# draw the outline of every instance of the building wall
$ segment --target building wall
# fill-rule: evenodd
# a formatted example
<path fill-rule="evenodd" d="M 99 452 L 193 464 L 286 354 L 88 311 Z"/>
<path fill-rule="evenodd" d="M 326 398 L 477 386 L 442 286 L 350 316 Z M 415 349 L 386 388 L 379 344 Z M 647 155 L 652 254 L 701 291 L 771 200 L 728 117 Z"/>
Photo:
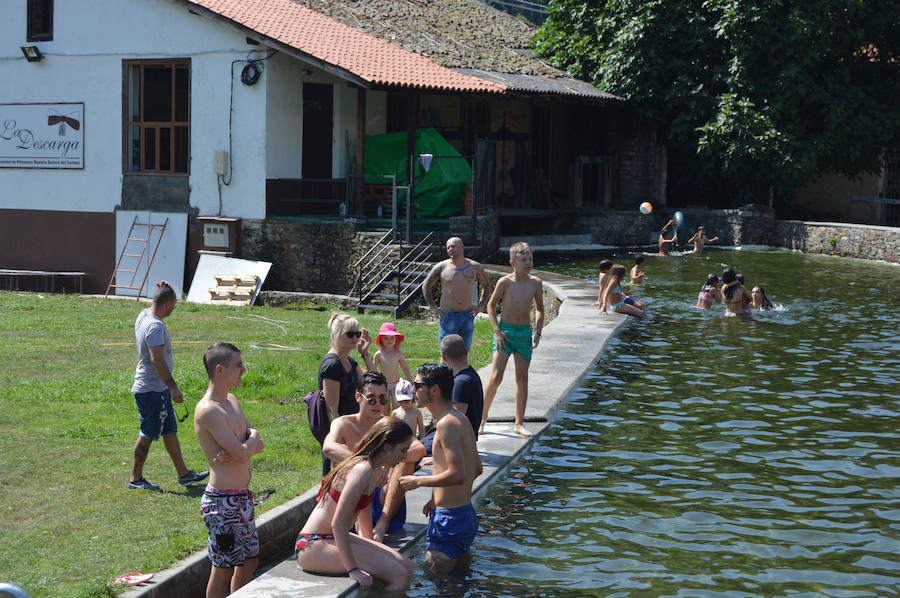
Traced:
<path fill-rule="evenodd" d="M 881 207 L 875 203 L 852 199 L 856 196 L 867 197 L 877 197 L 882 189 L 883 173 L 871 173 L 852 178 L 833 173 L 822 176 L 802 186 L 791 200 L 792 216 L 809 219 L 843 220 L 860 223 L 874 223 L 879 221 Z"/>
<path fill-rule="evenodd" d="M 0 186 L 17 192 L 0 195 L 0 209 L 111 212 L 120 201 L 123 176 L 123 59 L 145 59 L 175 57 L 191 57 L 191 154 L 189 179 L 191 203 L 202 214 L 217 214 L 220 209 L 212 156 L 217 149 L 228 149 L 228 119 L 231 88 L 228 73 L 232 61 L 246 58 L 249 47 L 242 35 L 163 0 L 93 0 L 88 4 L 74 0 L 56 0 L 52 41 L 35 43 L 46 57 L 39 63 L 26 63 L 18 47 L 26 44 L 26 2 L 10 3 L 0 21 L 0 57 L 5 84 L 0 87 L 0 103 L 84 102 L 84 170 L 0 169 Z M 234 174 L 231 185 L 222 189 L 222 213 L 232 216 L 261 217 L 264 212 L 264 147 L 265 84 L 248 87 L 236 82 L 234 86 L 234 113 L 232 139 Z M 239 77 L 241 64 L 234 66 L 235 77 Z"/>
<path fill-rule="evenodd" d="M 266 178 L 301 178 L 302 142 L 302 87 L 304 76 L 304 64 L 294 58 L 281 54 L 277 54 L 268 61 L 266 75 L 267 94 L 266 117 Z"/>

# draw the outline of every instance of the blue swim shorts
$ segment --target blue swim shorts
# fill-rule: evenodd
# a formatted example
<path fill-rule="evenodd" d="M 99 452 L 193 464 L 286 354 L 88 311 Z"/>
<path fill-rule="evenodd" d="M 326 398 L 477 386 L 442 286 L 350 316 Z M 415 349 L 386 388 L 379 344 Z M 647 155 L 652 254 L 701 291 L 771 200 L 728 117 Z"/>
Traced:
<path fill-rule="evenodd" d="M 478 517 L 472 505 L 468 504 L 454 509 L 437 509 L 433 510 L 430 517 L 426 535 L 427 541 L 426 550 L 432 550 L 441 552 L 451 559 L 457 559 L 461 554 L 468 552 L 478 530 Z"/>
<path fill-rule="evenodd" d="M 406 499 L 404 497 L 397 511 L 387 527 L 387 532 L 390 533 L 402 528 L 405 524 L 406 520 Z M 377 486 L 373 493 L 372 501 L 373 527 L 378 521 L 382 515 L 383 507 L 383 503 L 381 494 L 382 488 Z"/>
<path fill-rule="evenodd" d="M 161 392 L 152 392 L 135 393 L 135 402 L 140 415 L 140 436 L 156 441 L 161 435 L 177 434 L 177 421 L 175 416 L 171 399 L 171 393 L 168 389 Z"/>
<path fill-rule="evenodd" d="M 449 311 L 445 313 L 440 321 L 439 342 L 446 336 L 450 334 L 458 334 L 464 339 L 467 349 L 471 349 L 471 345 L 474 332 L 474 318 L 471 314 L 471 310 L 463 310 L 459 311 Z"/>

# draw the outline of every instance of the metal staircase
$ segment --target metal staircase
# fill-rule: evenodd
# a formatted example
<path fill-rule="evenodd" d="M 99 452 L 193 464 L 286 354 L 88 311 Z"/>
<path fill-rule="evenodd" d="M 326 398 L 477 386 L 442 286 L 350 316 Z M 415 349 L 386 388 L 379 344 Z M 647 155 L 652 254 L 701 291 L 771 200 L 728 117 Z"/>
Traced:
<path fill-rule="evenodd" d="M 413 245 L 400 243 L 395 229 L 391 229 L 364 255 L 354 264 L 355 280 L 351 295 L 359 297 L 358 311 L 362 312 L 367 309 L 393 312 L 394 318 L 399 318 L 407 308 L 421 296 L 421 287 L 433 263 L 432 259 L 433 245 L 438 238 L 437 232 L 430 232 Z"/>

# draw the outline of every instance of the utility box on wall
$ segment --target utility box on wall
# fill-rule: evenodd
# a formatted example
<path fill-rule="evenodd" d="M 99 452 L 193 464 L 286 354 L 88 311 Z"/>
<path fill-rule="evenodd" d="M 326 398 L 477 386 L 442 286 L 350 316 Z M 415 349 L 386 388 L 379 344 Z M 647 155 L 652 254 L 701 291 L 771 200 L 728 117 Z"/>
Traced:
<path fill-rule="evenodd" d="M 217 217 L 199 216 L 197 220 L 200 239 L 198 250 L 204 252 L 219 253 L 228 257 L 238 257 L 240 253 L 240 226 L 241 222 L 240 218 Z"/>

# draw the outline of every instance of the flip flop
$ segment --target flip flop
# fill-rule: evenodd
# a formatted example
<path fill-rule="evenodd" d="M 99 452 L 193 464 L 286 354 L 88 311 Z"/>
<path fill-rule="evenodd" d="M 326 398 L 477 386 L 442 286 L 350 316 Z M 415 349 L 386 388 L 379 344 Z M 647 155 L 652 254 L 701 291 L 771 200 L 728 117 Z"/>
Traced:
<path fill-rule="evenodd" d="M 125 584 L 135 586 L 149 581 L 154 575 L 153 573 L 143 574 L 136 572 L 130 572 L 117 576 L 112 580 L 111 584 L 115 585 L 120 584 Z"/>

